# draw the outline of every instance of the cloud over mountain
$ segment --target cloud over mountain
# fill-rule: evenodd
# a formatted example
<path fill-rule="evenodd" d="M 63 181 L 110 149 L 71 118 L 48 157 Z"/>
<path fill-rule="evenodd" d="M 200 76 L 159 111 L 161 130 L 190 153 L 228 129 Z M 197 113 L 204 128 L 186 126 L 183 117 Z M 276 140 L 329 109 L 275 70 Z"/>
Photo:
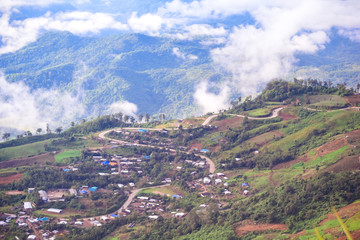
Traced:
<path fill-rule="evenodd" d="M 154 36 L 162 36 L 185 40 L 199 40 L 209 50 L 214 65 L 224 71 L 232 74 L 232 80 L 217 85 L 205 77 L 199 79 L 193 90 L 195 101 L 204 111 L 214 111 L 226 107 L 233 92 L 240 93 L 244 95 L 255 94 L 271 79 L 283 76 L 291 71 L 298 61 L 296 55 L 301 54 L 315 54 L 331 42 L 330 33 L 337 32 L 353 41 L 360 41 L 360 20 L 358 16 L 360 9 L 360 2 L 356 0 L 339 1 L 335 0 L 303 0 L 299 1 L 277 0 L 273 1 L 257 0 L 225 0 L 221 1 L 211 0 L 184 1 L 180 0 L 166 1 L 161 0 L 155 1 L 148 8 L 138 0 L 125 4 L 129 9 L 122 8 L 122 12 L 113 13 L 118 1 L 82 0 L 74 2 L 69 0 L 53 0 L 49 1 L 39 0 L 32 1 L 16 0 L 5 0 L 0 7 L 1 16 L 0 21 L 0 55 L 16 51 L 32 42 L 36 41 L 40 34 L 45 31 L 68 31 L 77 35 L 96 35 L 107 29 L 119 31 L 142 33 Z M 75 4 L 77 10 L 60 11 L 56 12 L 49 11 L 41 15 L 18 20 L 14 20 L 10 17 L 23 6 L 36 6 L 45 7 L 55 3 L 70 3 Z M 173 48 L 172 52 L 179 60 L 198 60 L 198 56 L 191 53 L 185 53 L 179 48 Z M 250 16 L 253 21 L 235 22 L 230 23 L 229 18 L 246 15 Z M 101 6 L 101 11 L 95 11 L 92 5 Z M 132 4 L 137 7 L 136 11 L 128 6 Z M 208 102 L 216 103 L 209 107 Z M 223 89 L 220 91 L 212 91 L 212 89 Z"/>

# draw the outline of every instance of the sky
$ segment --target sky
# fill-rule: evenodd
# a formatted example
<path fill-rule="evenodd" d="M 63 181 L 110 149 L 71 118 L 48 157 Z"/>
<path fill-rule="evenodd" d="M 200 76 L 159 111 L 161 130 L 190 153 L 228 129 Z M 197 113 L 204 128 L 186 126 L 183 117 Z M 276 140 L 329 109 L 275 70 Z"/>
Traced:
<path fill-rule="evenodd" d="M 228 107 L 231 89 L 236 89 L 244 95 L 256 94 L 265 83 L 272 79 L 280 77 L 291 71 L 297 61 L 296 54 L 315 54 L 331 42 L 330 33 L 335 32 L 353 41 L 360 42 L 360 0 L 299 0 L 295 1 L 283 0 L 204 0 L 190 1 L 174 0 L 170 1 L 162 0 L 28 0 L 2 0 L 0 4 L 0 55 L 16 51 L 37 40 L 42 33 L 48 31 L 67 31 L 80 36 L 96 36 L 108 31 L 119 33 L 132 32 L 189 40 L 203 38 L 202 44 L 208 47 L 214 64 L 232 74 L 232 80 L 217 86 L 205 79 L 200 79 L 198 84 L 194 87 L 194 99 L 204 113 L 217 111 Z M 173 53 L 180 58 L 196 58 L 196 56 L 186 56 L 178 49 L 173 49 Z M 136 107 L 125 101 L 131 112 L 136 111 Z M 124 104 L 119 103 L 109 107 L 116 110 Z M 214 94 L 210 89 L 216 87 L 221 90 Z M 0 80 L 0 89 L 8 83 Z M 21 90 L 28 92 L 26 86 Z"/>

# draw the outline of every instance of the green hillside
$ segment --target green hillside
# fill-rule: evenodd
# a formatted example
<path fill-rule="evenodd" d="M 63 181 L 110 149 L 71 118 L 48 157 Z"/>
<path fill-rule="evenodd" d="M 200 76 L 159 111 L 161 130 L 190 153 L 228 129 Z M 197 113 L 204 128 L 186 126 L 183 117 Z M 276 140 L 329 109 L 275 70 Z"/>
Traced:
<path fill-rule="evenodd" d="M 193 103 L 194 85 L 204 79 L 212 79 L 216 81 L 223 81 L 227 77 L 217 74 L 211 65 L 208 49 L 197 42 L 181 41 L 165 38 L 151 37 L 139 34 L 115 35 L 97 38 L 80 37 L 64 32 L 46 33 L 36 42 L 12 54 L 7 54 L 0 56 L 0 68 L 4 69 L 7 80 L 11 82 L 23 81 L 33 90 L 41 88 L 55 88 L 72 92 L 76 94 L 80 91 L 85 93 L 81 99 L 87 106 L 87 114 L 97 110 L 100 114 L 105 112 L 107 106 L 116 101 L 125 100 L 137 104 L 141 113 L 147 112 L 152 113 L 164 112 L 169 116 L 175 116 L 182 117 L 195 114 L 198 112 Z M 185 56 L 194 55 L 198 59 L 179 58 L 172 52 L 175 47 Z"/>
<path fill-rule="evenodd" d="M 216 116 L 210 115 L 180 120 L 156 121 L 143 124 L 137 123 L 125 123 L 116 116 L 105 116 L 73 126 L 54 138 L 50 135 L 36 138 L 30 136 L 2 143 L 0 151 L 4 156 L 1 160 L 0 183 L 0 211 L 19 214 L 25 200 L 37 205 L 29 214 L 33 217 L 49 217 L 44 223 L 38 224 L 39 229 L 57 229 L 56 237 L 65 236 L 69 239 L 204 239 L 316 239 L 315 227 L 323 239 L 336 239 L 345 237 L 345 232 L 333 214 L 332 206 L 336 209 L 350 233 L 356 240 L 360 233 L 359 217 L 360 209 L 360 161 L 360 109 L 359 105 L 360 96 L 344 86 L 329 87 L 311 80 L 289 82 L 278 80 L 270 82 L 258 97 L 233 104 L 233 108 Z M 5 237 L 22 236 L 31 230 L 13 225 L 4 225 Z M 28 187 L 46 191 L 52 201 L 41 201 L 38 192 L 28 193 Z M 62 213 L 50 213 L 49 208 L 61 209 Z M 212 118 L 208 125 L 202 125 L 207 118 Z M 75 220 L 85 224 L 80 227 L 75 224 Z M 264 113 L 264 109 L 270 109 L 271 113 Z M 57 196 L 64 200 L 53 200 Z M 70 193 L 76 189 L 77 195 Z M 67 223 L 58 224 L 61 220 Z M 14 198 L 10 194 L 18 194 Z"/>

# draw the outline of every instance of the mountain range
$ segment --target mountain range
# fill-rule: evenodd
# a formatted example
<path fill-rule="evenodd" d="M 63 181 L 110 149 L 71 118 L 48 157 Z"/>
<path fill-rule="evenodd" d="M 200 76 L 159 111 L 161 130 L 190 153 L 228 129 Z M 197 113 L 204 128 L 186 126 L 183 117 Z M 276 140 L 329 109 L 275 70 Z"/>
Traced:
<path fill-rule="evenodd" d="M 13 53 L 5 54 L 0 56 L 0 67 L 3 71 L 8 82 L 22 82 L 33 91 L 40 89 L 55 89 L 61 92 L 68 92 L 85 105 L 84 118 L 108 113 L 110 105 L 116 102 L 126 101 L 136 104 L 138 112 L 151 114 L 164 113 L 168 116 L 181 118 L 201 113 L 195 102 L 193 97 L 197 84 L 203 80 L 209 80 L 213 82 L 219 82 L 231 79 L 231 74 L 223 71 L 212 63 L 210 47 L 200 43 L 206 39 L 184 40 L 179 40 L 163 37 L 156 37 L 133 33 L 94 37 L 87 37 L 77 36 L 67 32 L 46 32 L 37 41 Z M 345 82 L 354 86 L 360 79 L 360 43 L 350 41 L 335 33 L 331 33 L 332 41 L 326 45 L 324 49 L 312 55 L 307 54 L 297 55 L 298 62 L 287 78 L 299 76 L 331 80 L 335 83 Z M 233 95 L 240 93 L 233 88 Z"/>

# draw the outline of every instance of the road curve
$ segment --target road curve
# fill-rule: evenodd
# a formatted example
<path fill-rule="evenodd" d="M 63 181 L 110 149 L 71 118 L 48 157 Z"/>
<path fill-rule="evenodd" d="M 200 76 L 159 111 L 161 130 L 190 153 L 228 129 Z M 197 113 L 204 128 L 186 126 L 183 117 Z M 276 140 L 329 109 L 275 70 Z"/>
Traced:
<path fill-rule="evenodd" d="M 271 116 L 265 117 L 252 117 L 246 116 L 249 118 L 247 119 L 258 120 L 271 119 L 279 116 L 279 112 L 285 107 L 281 107 L 273 110 Z M 214 114 L 205 119 L 205 120 L 202 124 L 202 126 L 208 125 L 213 119 L 219 115 L 220 114 Z M 223 115 L 228 115 L 240 117 L 245 117 L 245 115 L 235 114 L 225 114 Z"/>
<path fill-rule="evenodd" d="M 209 116 L 202 124 L 202 126 L 208 125 L 213 119 L 214 118 L 218 116 L 218 114 L 216 114 Z"/>
<path fill-rule="evenodd" d="M 143 188 L 137 189 L 132 190 L 130 195 L 129 195 L 127 200 L 126 201 L 122 206 L 117 212 L 120 214 L 123 211 L 121 210 L 127 209 L 129 205 L 130 205 L 132 201 L 139 192 L 146 189 L 158 188 L 167 187 L 165 186 L 170 186 L 170 184 L 164 184 L 166 185 L 161 185 L 150 187 Z"/>

